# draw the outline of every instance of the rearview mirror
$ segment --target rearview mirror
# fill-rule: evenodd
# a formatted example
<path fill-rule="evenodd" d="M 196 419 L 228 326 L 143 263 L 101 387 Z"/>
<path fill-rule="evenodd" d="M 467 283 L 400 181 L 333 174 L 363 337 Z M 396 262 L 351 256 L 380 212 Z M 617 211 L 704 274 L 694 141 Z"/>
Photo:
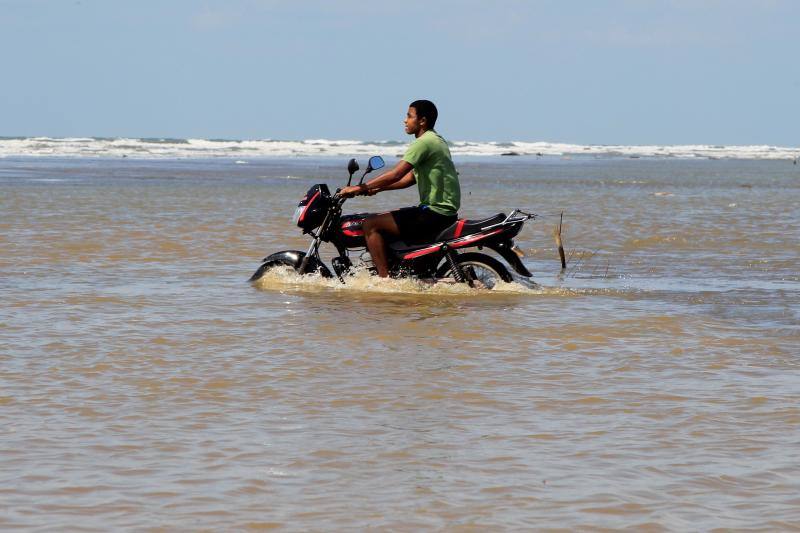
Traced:
<path fill-rule="evenodd" d="M 366 175 L 374 170 L 382 168 L 385 166 L 384 160 L 379 156 L 374 156 L 369 159 L 367 168 L 360 178 L 359 185 L 363 182 L 364 178 Z"/>
<path fill-rule="evenodd" d="M 353 158 L 349 160 L 347 169 L 348 169 L 349 176 L 347 184 L 347 186 L 350 186 L 352 179 L 354 173 L 358 170 L 359 170 L 359 166 L 357 160 Z"/>
<path fill-rule="evenodd" d="M 374 156 L 369 159 L 367 172 L 371 172 L 373 170 L 382 169 L 385 165 L 385 163 L 381 156 Z"/>

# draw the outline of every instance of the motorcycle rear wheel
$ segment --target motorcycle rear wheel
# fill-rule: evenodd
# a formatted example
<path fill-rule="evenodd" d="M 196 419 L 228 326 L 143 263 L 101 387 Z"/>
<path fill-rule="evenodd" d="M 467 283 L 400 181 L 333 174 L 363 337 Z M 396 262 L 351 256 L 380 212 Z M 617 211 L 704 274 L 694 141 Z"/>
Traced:
<path fill-rule="evenodd" d="M 485 254 L 476 252 L 470 252 L 456 256 L 456 261 L 466 275 L 472 278 L 476 287 L 491 290 L 501 281 L 507 283 L 513 281 L 513 277 L 509 272 L 504 265 L 494 258 Z M 453 274 L 449 264 L 446 261 L 439 269 L 436 274 L 437 279 L 453 277 Z"/>

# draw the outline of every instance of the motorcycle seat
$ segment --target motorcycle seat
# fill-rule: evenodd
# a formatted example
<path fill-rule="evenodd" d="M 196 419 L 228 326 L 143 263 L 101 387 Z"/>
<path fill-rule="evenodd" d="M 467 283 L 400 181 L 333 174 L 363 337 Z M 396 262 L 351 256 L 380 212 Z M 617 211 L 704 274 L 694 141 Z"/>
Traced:
<path fill-rule="evenodd" d="M 388 243 L 389 248 L 398 253 L 406 253 L 430 246 L 432 243 L 421 243 L 409 244 L 402 240 L 396 240 Z"/>
<path fill-rule="evenodd" d="M 484 227 L 502 222 L 507 216 L 503 213 L 499 213 L 495 215 L 484 219 L 474 220 L 460 219 L 444 230 L 436 237 L 435 242 L 454 239 L 466 235 L 479 232 Z"/>
<path fill-rule="evenodd" d="M 446 240 L 449 240 L 479 232 L 484 227 L 502 222 L 507 216 L 503 213 L 498 214 L 484 219 L 474 220 L 458 220 L 450 226 L 444 230 L 431 241 L 408 243 L 401 239 L 395 240 L 388 243 L 389 248 L 398 253 L 406 253 L 415 251 Z"/>

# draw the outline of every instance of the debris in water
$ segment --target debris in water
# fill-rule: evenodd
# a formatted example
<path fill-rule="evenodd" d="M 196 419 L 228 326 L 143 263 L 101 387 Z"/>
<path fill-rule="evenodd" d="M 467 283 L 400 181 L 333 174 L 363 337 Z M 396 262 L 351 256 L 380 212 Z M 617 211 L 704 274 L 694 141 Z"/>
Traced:
<path fill-rule="evenodd" d="M 566 262 L 562 239 L 561 232 L 562 234 L 563 212 L 560 215 L 559 225 L 555 228 L 553 233 L 555 241 L 557 246 L 560 259 L 562 267 L 562 270 L 566 269 Z"/>

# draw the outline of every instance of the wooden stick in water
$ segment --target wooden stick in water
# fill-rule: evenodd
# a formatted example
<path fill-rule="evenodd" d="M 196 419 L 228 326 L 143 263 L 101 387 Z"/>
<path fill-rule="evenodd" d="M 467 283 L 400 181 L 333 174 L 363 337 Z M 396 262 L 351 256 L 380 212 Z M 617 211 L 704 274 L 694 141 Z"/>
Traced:
<path fill-rule="evenodd" d="M 555 241 L 557 246 L 562 268 L 562 270 L 566 269 L 566 262 L 562 239 L 561 235 L 562 229 L 563 215 L 563 211 L 560 215 L 560 219 L 558 227 L 554 231 L 554 235 Z"/>

